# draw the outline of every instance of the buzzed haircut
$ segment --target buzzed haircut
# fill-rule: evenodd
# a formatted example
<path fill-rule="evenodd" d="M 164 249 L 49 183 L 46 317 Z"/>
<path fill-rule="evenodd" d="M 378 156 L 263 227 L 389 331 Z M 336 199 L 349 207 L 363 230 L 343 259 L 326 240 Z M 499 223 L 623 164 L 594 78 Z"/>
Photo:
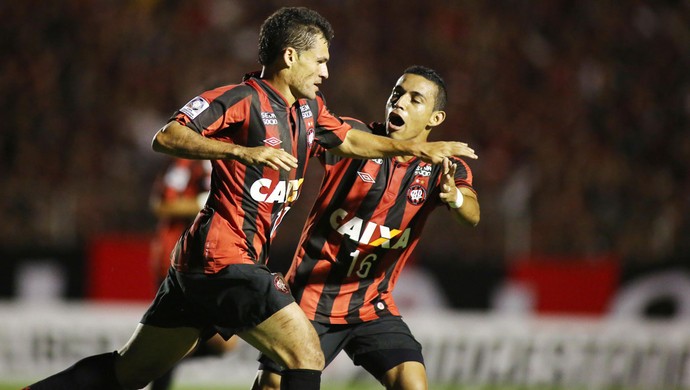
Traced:
<path fill-rule="evenodd" d="M 283 7 L 267 18 L 261 26 L 259 40 L 259 61 L 262 66 L 270 65 L 281 55 L 286 48 L 291 47 L 297 50 L 298 54 L 314 47 L 318 37 L 321 35 L 329 45 L 334 35 L 332 27 L 328 21 L 317 12 L 305 7 Z"/>
<path fill-rule="evenodd" d="M 436 111 L 444 110 L 447 103 L 447 94 L 445 82 L 438 72 L 430 68 L 419 65 L 415 65 L 407 68 L 404 72 L 404 74 L 413 74 L 421 76 L 435 84 L 437 87 L 437 92 L 435 100 L 434 109 Z"/>

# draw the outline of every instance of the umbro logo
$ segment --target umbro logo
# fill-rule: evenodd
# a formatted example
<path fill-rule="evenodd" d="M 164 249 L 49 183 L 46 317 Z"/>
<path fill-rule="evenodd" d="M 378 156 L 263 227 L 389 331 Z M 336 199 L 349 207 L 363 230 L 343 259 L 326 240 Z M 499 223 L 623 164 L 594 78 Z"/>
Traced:
<path fill-rule="evenodd" d="M 365 182 L 370 183 L 375 183 L 375 181 L 374 179 L 369 173 L 363 172 L 358 171 L 357 173 L 360 178 Z"/>
<path fill-rule="evenodd" d="M 276 146 L 283 142 L 279 139 L 275 137 L 271 137 L 262 141 L 264 142 L 264 143 L 271 146 Z"/>

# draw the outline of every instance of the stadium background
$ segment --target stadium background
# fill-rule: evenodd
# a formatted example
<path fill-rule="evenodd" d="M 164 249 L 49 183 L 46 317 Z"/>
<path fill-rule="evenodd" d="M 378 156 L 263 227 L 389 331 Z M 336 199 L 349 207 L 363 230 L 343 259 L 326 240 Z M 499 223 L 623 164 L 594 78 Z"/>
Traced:
<path fill-rule="evenodd" d="M 481 158 L 470 163 L 482 208 L 482 221 L 475 230 L 453 226 L 450 217 L 439 211 L 430 220 L 413 265 L 431 277 L 443 298 L 421 306 L 446 306 L 438 312 L 570 316 L 607 322 L 612 316 L 645 324 L 647 318 L 672 324 L 690 317 L 690 163 L 690 1 L 614 1 L 346 1 L 144 0 L 137 1 L 75 0 L 48 2 L 30 0 L 0 3 L 1 27 L 0 95 L 4 111 L 0 148 L 0 297 L 9 304 L 0 314 L 8 319 L 24 302 L 55 303 L 116 302 L 134 307 L 147 301 L 153 287 L 146 272 L 147 241 L 156 223 L 147 203 L 154 175 L 167 160 L 149 149 L 151 137 L 173 111 L 203 89 L 239 81 L 243 73 L 256 69 L 257 31 L 262 20 L 280 5 L 307 5 L 328 17 L 337 32 L 331 48 L 330 77 L 322 87 L 332 111 L 366 120 L 380 120 L 390 88 L 407 65 L 420 64 L 438 69 L 449 87 L 448 120 L 431 138 L 463 140 L 473 146 Z M 271 266 L 285 269 L 319 181 L 319 169 L 312 169 L 303 196 L 281 227 Z M 7 372 L 8 348 L 0 365 Z M 0 331 L 0 340 L 15 337 Z"/>

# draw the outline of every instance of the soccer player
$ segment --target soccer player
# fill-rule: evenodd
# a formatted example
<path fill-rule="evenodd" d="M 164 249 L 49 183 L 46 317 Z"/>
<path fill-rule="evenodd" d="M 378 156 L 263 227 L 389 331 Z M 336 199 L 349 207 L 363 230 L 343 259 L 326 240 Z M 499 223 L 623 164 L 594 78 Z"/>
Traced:
<path fill-rule="evenodd" d="M 192 160 L 173 158 L 155 180 L 151 195 L 151 207 L 158 220 L 156 232 L 151 243 L 151 263 L 157 285 L 164 281 L 167 276 L 170 265 L 170 256 L 180 236 L 193 221 L 199 211 L 205 204 L 210 191 L 211 179 L 211 163 L 207 160 Z M 188 355 L 186 359 L 195 357 L 220 356 L 224 353 L 233 350 L 237 344 L 237 337 L 233 337 L 226 341 L 217 334 L 204 343 L 200 343 L 194 351 Z M 175 369 L 174 367 L 150 384 L 150 390 L 168 390 L 171 386 Z"/>
<path fill-rule="evenodd" d="M 478 224 L 480 217 L 479 203 L 472 187 L 472 174 L 468 165 L 460 159 L 443 159 L 442 164 L 435 165 L 412 156 L 370 159 L 343 158 L 320 147 L 317 154 L 326 171 L 318 196 L 302 233 L 299 246 L 287 276 L 293 296 L 312 322 L 320 338 L 327 366 L 343 348 L 356 365 L 360 365 L 389 389 L 427 389 L 427 381 L 421 347 L 401 317 L 392 295 L 398 277 L 416 245 L 428 216 L 436 207 L 443 206 L 460 222 L 473 226 Z M 442 78 L 430 68 L 416 66 L 406 69 L 393 89 L 386 106 L 386 122 L 370 124 L 370 132 L 396 139 L 424 143 L 432 129 L 445 120 L 446 89 Z M 279 389 L 281 367 L 266 356 L 260 356 L 261 365 L 253 390 Z"/>
<path fill-rule="evenodd" d="M 327 20 L 313 10 L 301 7 L 279 9 L 264 21 L 259 35 L 259 60 L 262 72 L 246 76 L 244 82 L 204 92 L 190 101 L 154 136 L 153 149 L 176 157 L 211 160 L 213 164 L 211 190 L 207 202 L 192 224 L 181 236 L 172 255 L 171 268 L 156 297 L 129 341 L 118 351 L 85 358 L 66 370 L 30 386 L 31 390 L 140 388 L 161 375 L 193 349 L 198 342 L 218 333 L 226 339 L 235 334 L 283 366 L 281 389 L 318 390 L 324 359 L 315 330 L 290 293 L 281 275 L 271 273 L 266 266 L 272 236 L 291 204 L 298 198 L 308 159 L 318 145 L 342 156 L 374 158 L 411 154 L 431 163 L 439 163 L 447 156 L 477 157 L 466 144 L 458 142 L 428 142 L 401 141 L 357 131 L 329 112 L 318 92 L 318 85 L 328 77 L 329 43 L 334 33 Z"/>

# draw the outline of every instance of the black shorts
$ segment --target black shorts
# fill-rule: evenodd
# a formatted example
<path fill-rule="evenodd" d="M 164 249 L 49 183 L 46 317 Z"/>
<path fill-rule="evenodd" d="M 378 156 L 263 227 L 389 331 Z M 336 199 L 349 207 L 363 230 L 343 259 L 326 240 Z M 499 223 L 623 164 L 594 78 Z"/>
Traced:
<path fill-rule="evenodd" d="M 354 324 L 335 325 L 312 322 L 319 336 L 326 361 L 326 366 L 330 364 L 343 349 L 353 361 L 355 365 L 361 366 L 376 378 L 380 380 L 387 371 L 404 362 L 415 361 L 424 364 L 421 344 L 415 339 L 410 330 L 401 317 L 389 316 L 372 321 Z M 262 354 L 259 358 L 262 369 L 278 373 L 282 371 L 282 367 Z"/>
<path fill-rule="evenodd" d="M 217 333 L 227 340 L 234 334 L 256 326 L 278 311 L 294 301 L 281 274 L 270 273 L 266 266 L 250 264 L 233 264 L 214 274 L 186 273 L 177 272 L 171 267 L 166 278 L 161 285 L 153 302 L 142 318 L 141 323 L 148 325 L 168 328 L 183 327 L 193 327 L 201 330 L 203 338 L 209 338 Z"/>

